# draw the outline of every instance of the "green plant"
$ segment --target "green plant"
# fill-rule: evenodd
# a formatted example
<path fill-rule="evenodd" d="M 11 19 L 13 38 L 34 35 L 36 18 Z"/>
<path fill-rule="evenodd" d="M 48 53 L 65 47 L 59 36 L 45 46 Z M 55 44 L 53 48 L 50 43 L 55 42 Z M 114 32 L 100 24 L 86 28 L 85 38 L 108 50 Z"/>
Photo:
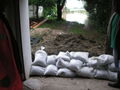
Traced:
<path fill-rule="evenodd" d="M 97 28 L 103 28 L 100 30 L 106 30 L 107 24 L 108 26 L 108 22 L 111 12 L 111 1 L 113 0 L 82 0 L 86 2 L 85 7 L 85 8 L 89 14 L 89 21 Z"/>

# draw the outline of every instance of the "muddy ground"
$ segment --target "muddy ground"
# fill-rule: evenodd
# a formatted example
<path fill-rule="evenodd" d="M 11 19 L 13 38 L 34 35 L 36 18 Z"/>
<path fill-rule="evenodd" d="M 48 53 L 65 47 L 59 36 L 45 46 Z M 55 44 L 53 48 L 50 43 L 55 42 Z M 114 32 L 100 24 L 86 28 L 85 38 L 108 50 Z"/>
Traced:
<path fill-rule="evenodd" d="M 32 52 L 34 55 L 35 51 L 39 50 L 41 46 L 44 46 L 45 47 L 45 51 L 50 55 L 53 54 L 57 54 L 61 51 L 82 51 L 89 52 L 90 54 L 90 56 L 94 56 L 99 55 L 105 53 L 105 38 L 103 37 L 104 40 L 102 41 L 101 41 L 95 38 L 97 38 L 101 37 L 96 34 L 91 35 L 87 36 L 79 34 L 73 34 L 67 31 L 63 30 L 59 30 L 47 28 L 38 28 L 32 31 L 31 32 L 31 36 L 33 39 L 34 37 L 36 41 L 34 44 L 32 41 Z"/>

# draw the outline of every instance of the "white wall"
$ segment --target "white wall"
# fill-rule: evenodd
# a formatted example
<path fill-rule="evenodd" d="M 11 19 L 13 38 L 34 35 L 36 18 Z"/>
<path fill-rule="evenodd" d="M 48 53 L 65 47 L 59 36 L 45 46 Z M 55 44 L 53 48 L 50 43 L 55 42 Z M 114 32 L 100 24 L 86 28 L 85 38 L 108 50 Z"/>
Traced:
<path fill-rule="evenodd" d="M 29 8 L 29 17 L 32 18 L 32 17 L 36 17 L 36 13 L 35 15 L 36 10 L 36 6 L 32 5 L 30 5 Z M 43 13 L 43 7 L 41 6 L 39 6 L 38 12 L 38 16 L 41 17 L 42 17 Z"/>
<path fill-rule="evenodd" d="M 29 14 L 28 10 L 29 12 L 28 4 L 28 0 L 19 0 L 20 7 L 19 5 L 20 9 L 20 19 L 21 33 L 22 40 L 23 54 L 24 63 L 25 71 L 25 75 L 27 80 L 29 78 L 29 74 L 31 66 L 32 61 L 31 58 L 31 53 L 30 38 L 30 34 L 29 30 L 30 32 L 29 27 Z"/>
<path fill-rule="evenodd" d="M 29 16 L 30 18 L 35 17 L 35 13 L 36 7 L 34 5 L 30 5 L 29 8 Z"/>

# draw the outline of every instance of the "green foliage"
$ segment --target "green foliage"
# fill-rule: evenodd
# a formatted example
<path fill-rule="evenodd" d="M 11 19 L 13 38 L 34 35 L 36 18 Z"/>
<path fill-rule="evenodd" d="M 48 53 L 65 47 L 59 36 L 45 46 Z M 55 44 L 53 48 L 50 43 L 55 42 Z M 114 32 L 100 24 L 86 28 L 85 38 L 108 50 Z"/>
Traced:
<path fill-rule="evenodd" d="M 106 28 L 108 23 L 109 18 L 111 13 L 111 5 L 112 7 L 111 2 L 113 0 L 83 0 L 86 2 L 85 7 L 86 11 L 87 10 L 89 14 L 89 19 L 91 23 L 97 27 Z"/>
<path fill-rule="evenodd" d="M 44 10 L 43 11 L 44 17 L 47 17 L 49 15 L 50 16 L 54 16 L 56 13 L 57 12 L 55 8 L 56 8 L 56 0 L 29 0 L 29 5 L 34 5 L 43 6 Z"/>
<path fill-rule="evenodd" d="M 43 11 L 44 17 L 49 16 L 49 18 L 51 18 L 55 17 L 55 19 L 57 15 L 57 19 L 58 17 L 61 21 L 62 17 L 62 10 L 65 4 L 66 0 L 29 0 L 29 5 L 43 6 L 44 10 Z M 38 14 L 37 11 L 39 10 L 36 10 L 36 15 L 38 18 Z"/>
<path fill-rule="evenodd" d="M 45 18 L 46 17 L 49 19 L 53 19 L 51 18 L 55 19 L 57 14 L 57 8 L 56 7 L 53 7 L 49 8 L 45 8 L 43 12 Z"/>
<path fill-rule="evenodd" d="M 44 8 L 48 7 L 52 7 L 55 6 L 55 0 L 29 0 L 29 4 L 32 5 L 37 5 L 45 7 Z"/>
<path fill-rule="evenodd" d="M 66 26 L 66 21 L 63 20 L 59 21 L 55 19 L 50 19 L 52 20 L 49 20 L 38 28 L 47 28 L 45 27 L 49 28 L 54 29 L 59 29 L 63 27 L 65 24 Z"/>

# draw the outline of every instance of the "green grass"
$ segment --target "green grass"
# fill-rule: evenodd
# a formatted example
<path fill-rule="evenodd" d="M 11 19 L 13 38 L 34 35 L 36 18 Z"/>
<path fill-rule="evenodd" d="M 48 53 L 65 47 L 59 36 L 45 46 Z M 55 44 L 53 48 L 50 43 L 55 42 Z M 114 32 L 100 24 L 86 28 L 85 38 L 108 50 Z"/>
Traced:
<path fill-rule="evenodd" d="M 70 32 L 74 34 L 83 34 L 87 33 L 85 30 L 76 28 L 77 29 L 73 28 L 75 29 L 71 29 Z"/>
<path fill-rule="evenodd" d="M 63 20 L 59 21 L 55 20 L 48 20 L 47 22 L 40 26 L 38 27 L 41 28 L 45 28 L 58 29 L 59 28 L 67 22 Z"/>
<path fill-rule="evenodd" d="M 77 22 L 68 22 L 64 20 L 59 21 L 55 20 L 48 20 L 47 22 L 40 26 L 38 27 L 40 28 L 44 28 L 57 29 L 61 29 L 62 30 L 68 27 L 69 27 L 68 31 L 71 33 L 76 34 L 86 33 L 85 30 L 83 30 L 84 25 L 76 23 Z"/>
<path fill-rule="evenodd" d="M 86 33 L 84 29 L 83 30 L 84 25 L 76 23 L 73 23 L 73 25 L 71 25 L 71 27 L 69 31 L 74 34 L 82 34 Z"/>

